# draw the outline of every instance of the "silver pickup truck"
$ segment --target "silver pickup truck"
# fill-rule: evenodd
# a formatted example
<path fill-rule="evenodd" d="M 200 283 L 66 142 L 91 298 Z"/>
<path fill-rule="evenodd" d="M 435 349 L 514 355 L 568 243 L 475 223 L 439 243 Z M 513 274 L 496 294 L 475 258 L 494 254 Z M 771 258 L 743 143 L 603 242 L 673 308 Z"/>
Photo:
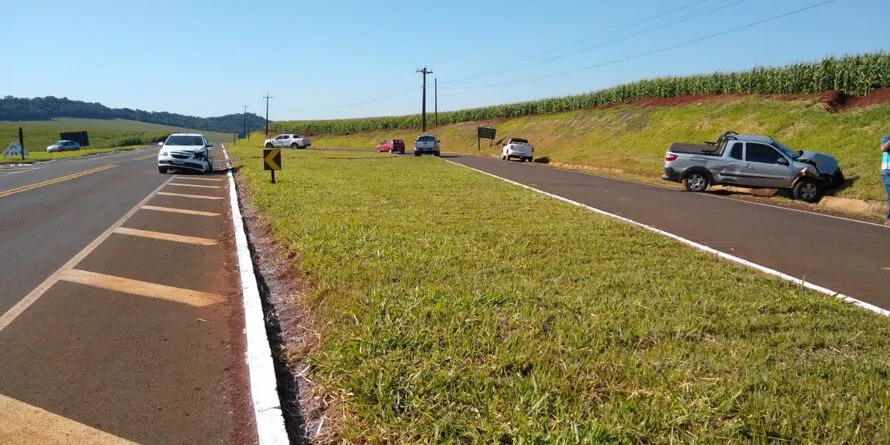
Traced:
<path fill-rule="evenodd" d="M 813 152 L 792 150 L 769 136 L 741 135 L 734 132 L 725 132 L 716 141 L 704 144 L 673 143 L 665 155 L 664 180 L 683 183 L 687 191 L 700 192 L 705 190 L 711 185 L 727 185 L 756 188 L 790 189 L 794 198 L 810 202 L 817 202 L 826 190 L 844 183 L 844 177 L 835 158 L 829 155 Z"/>

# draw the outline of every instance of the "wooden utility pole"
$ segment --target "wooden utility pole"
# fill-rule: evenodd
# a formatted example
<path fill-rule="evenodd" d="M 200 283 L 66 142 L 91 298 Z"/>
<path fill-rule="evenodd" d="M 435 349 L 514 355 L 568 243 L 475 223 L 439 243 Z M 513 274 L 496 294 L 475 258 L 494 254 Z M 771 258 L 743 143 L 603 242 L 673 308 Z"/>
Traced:
<path fill-rule="evenodd" d="M 417 73 L 421 73 L 423 76 L 422 101 L 422 131 L 426 133 L 426 76 L 429 74 L 433 74 L 433 71 L 430 70 L 425 66 L 421 69 L 416 70 Z"/>
<path fill-rule="evenodd" d="M 266 116 L 265 133 L 268 138 L 269 130 L 269 120 L 268 116 L 269 110 L 269 99 L 273 98 L 268 94 L 267 92 L 266 95 L 262 96 L 266 99 Z"/>

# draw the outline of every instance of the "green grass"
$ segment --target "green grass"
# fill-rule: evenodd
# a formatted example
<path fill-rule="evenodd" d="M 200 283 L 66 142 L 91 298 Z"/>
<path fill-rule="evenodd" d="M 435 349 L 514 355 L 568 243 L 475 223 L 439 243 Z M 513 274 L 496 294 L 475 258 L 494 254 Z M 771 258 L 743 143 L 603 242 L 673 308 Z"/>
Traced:
<path fill-rule="evenodd" d="M 670 107 L 647 107 L 625 105 L 607 109 L 589 110 L 519 118 L 495 122 L 474 122 L 443 126 L 434 130 L 441 138 L 443 151 L 476 153 L 476 126 L 491 125 L 498 129 L 498 138 L 513 136 L 527 137 L 534 144 L 537 158 L 545 157 L 555 162 L 589 165 L 602 169 L 603 173 L 621 174 L 656 180 L 661 177 L 664 154 L 671 142 L 713 140 L 725 130 L 771 135 L 791 147 L 826 152 L 837 157 L 846 176 L 854 179 L 849 187 L 836 193 L 840 197 L 874 200 L 887 199 L 878 173 L 880 159 L 878 147 L 881 136 L 889 132 L 885 124 L 890 120 L 890 104 L 851 109 L 838 113 L 825 112 L 815 100 L 783 101 L 761 97 L 712 99 L 696 104 Z M 320 135 L 313 138 L 313 146 L 374 148 L 380 140 L 394 137 L 404 139 L 409 146 L 418 134 L 419 130 L 386 130 L 346 135 Z M 489 146 L 484 140 L 481 154 L 500 155 L 500 145 Z"/>
<path fill-rule="evenodd" d="M 61 118 L 47 121 L 0 122 L 0 153 L 11 143 L 18 140 L 18 128 L 23 127 L 25 146 L 28 152 L 26 162 L 75 157 L 100 152 L 114 151 L 152 143 L 159 140 L 174 132 L 201 132 L 214 142 L 232 142 L 232 134 L 205 132 L 142 122 L 115 119 L 111 120 L 90 119 Z M 46 147 L 59 140 L 59 133 L 70 131 L 89 131 L 90 147 L 79 151 L 49 154 L 44 151 Z M 0 157 L 0 164 L 22 161 L 19 157 Z"/>
<path fill-rule="evenodd" d="M 335 401 L 327 420 L 347 442 L 610 443 L 705 443 L 789 441 L 800 443 L 885 443 L 890 441 L 890 324 L 887 319 L 770 277 L 723 262 L 653 234 L 433 158 L 319 151 L 283 151 L 284 169 L 272 186 L 258 149 L 244 146 L 229 148 L 252 199 L 270 220 L 280 243 L 291 251 L 309 288 L 292 297 L 311 309 L 321 343 L 304 357 L 300 346 L 287 348 L 289 362 L 310 361 L 309 377 Z"/>

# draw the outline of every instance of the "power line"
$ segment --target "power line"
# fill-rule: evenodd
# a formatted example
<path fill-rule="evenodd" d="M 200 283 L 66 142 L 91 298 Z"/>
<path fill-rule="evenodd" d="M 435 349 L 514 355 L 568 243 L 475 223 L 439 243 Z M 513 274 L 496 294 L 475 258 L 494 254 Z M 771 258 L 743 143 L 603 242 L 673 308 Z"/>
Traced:
<path fill-rule="evenodd" d="M 513 85 L 562 76 L 618 63 L 663 52 L 714 38 L 744 29 L 750 28 L 759 25 L 793 15 L 837 1 L 838 0 L 827 0 L 819 3 L 760 20 L 733 28 L 694 39 L 648 51 L 597 64 L 556 73 L 513 81 L 492 84 L 461 87 L 447 88 L 450 90 L 458 90 L 479 89 Z"/>
<path fill-rule="evenodd" d="M 713 0 L 699 0 L 674 9 L 673 9 L 615 29 L 556 48 L 551 49 L 525 59 L 526 60 L 534 60 L 554 53 L 567 48 L 577 46 L 584 43 L 638 26 L 670 15 L 683 10 L 708 2 Z M 454 79 L 443 82 L 443 84 L 453 83 L 485 76 L 491 75 L 492 71 L 486 71 L 486 72 L 475 74 Z M 495 70 L 509 69 L 509 67 L 514 67 L 518 64 L 524 63 L 524 61 L 519 61 L 510 63 L 493 68 Z"/>
<path fill-rule="evenodd" d="M 717 12 L 737 5 L 748 0 L 736 0 L 731 3 L 716 7 L 717 8 L 699 10 L 695 13 L 681 17 L 679 20 L 661 25 L 653 28 L 648 28 L 642 31 L 608 40 L 595 45 L 560 55 L 532 62 L 527 63 L 510 68 L 492 72 L 477 77 L 485 77 L 539 65 L 575 55 L 592 51 L 610 44 L 652 33 L 667 28 L 678 25 L 699 17 Z M 718 3 L 724 3 L 731 0 L 723 0 Z"/>

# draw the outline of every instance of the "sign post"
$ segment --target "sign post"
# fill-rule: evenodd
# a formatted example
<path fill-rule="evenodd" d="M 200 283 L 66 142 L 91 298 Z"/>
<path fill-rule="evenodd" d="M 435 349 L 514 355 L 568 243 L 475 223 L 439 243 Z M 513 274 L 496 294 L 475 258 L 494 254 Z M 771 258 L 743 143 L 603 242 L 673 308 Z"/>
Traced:
<path fill-rule="evenodd" d="M 19 146 L 21 150 L 21 159 L 24 160 L 25 158 L 25 152 L 23 140 L 23 131 L 22 127 L 18 127 L 18 132 Z"/>
<path fill-rule="evenodd" d="M 496 129 L 492 128 L 481 127 L 477 127 L 477 151 L 481 151 L 481 138 L 489 139 L 493 141 L 496 136 Z"/>
<path fill-rule="evenodd" d="M 263 152 L 264 166 L 264 170 L 271 171 L 271 178 L 273 185 L 275 182 L 275 170 L 281 170 L 281 149 L 264 149 Z"/>

